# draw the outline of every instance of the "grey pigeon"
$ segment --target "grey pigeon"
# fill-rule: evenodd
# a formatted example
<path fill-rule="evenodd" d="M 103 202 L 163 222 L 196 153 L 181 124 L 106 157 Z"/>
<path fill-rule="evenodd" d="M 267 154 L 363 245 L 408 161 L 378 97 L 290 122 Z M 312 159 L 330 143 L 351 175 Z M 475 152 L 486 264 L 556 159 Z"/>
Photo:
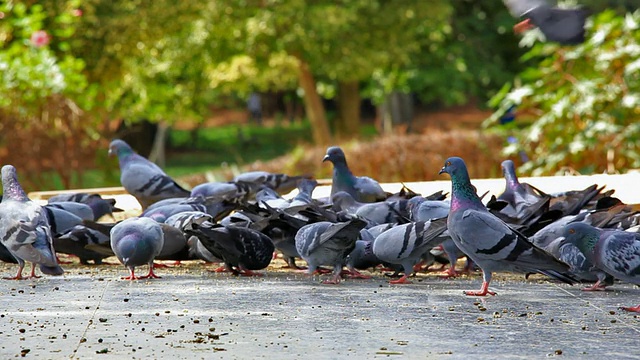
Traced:
<path fill-rule="evenodd" d="M 16 169 L 10 165 L 4 165 L 1 172 L 3 191 L 2 202 L 0 202 L 0 240 L 17 261 L 19 266 L 17 275 L 8 279 L 23 280 L 22 271 L 26 261 L 32 262 L 31 278 L 35 277 L 35 265 L 39 264 L 41 271 L 48 275 L 62 275 L 64 271 L 58 264 L 53 247 L 51 230 L 42 207 L 29 199 L 17 179 Z"/>
<path fill-rule="evenodd" d="M 372 203 L 362 203 L 358 202 L 348 193 L 344 191 L 340 191 L 332 196 L 332 202 L 336 211 L 345 211 L 350 214 L 355 215 L 366 220 L 369 224 L 369 226 L 373 226 L 382 224 L 395 223 L 403 224 L 409 222 L 409 215 L 408 200 L 403 199 L 392 201 L 383 201 Z"/>
<path fill-rule="evenodd" d="M 94 217 L 93 211 L 89 205 L 81 203 L 68 201 L 61 201 L 59 202 L 49 203 L 44 207 L 50 208 L 54 208 L 66 211 L 73 214 L 83 220 L 96 220 Z"/>
<path fill-rule="evenodd" d="M 333 146 L 328 148 L 325 156 L 322 162 L 329 161 L 333 163 L 333 171 L 331 192 L 331 196 L 340 191 L 344 191 L 350 194 L 356 201 L 363 202 L 373 202 L 385 200 L 388 196 L 377 181 L 365 176 L 354 176 L 348 166 L 345 155 L 341 148 L 337 146 Z"/>
<path fill-rule="evenodd" d="M 429 200 L 419 197 L 415 197 L 409 200 L 410 218 L 414 221 L 427 221 L 433 219 L 445 218 L 448 215 L 450 207 L 450 202 L 441 200 Z"/>
<path fill-rule="evenodd" d="M 110 234 L 110 241 L 111 247 L 118 260 L 129 269 L 131 275 L 121 278 L 131 280 L 150 278 L 158 278 L 153 269 L 153 261 L 160 253 L 164 244 L 164 238 L 162 229 L 160 225 L 152 219 L 139 217 L 135 217 L 121 221 L 112 228 Z M 135 267 L 139 266 L 149 264 L 149 271 L 147 275 L 141 277 L 135 276 Z"/>
<path fill-rule="evenodd" d="M 194 197 L 199 196 L 216 198 L 222 200 L 245 199 L 245 200 L 253 196 L 259 187 L 260 185 L 239 181 L 233 182 L 209 182 L 196 185 L 191 191 L 191 196 Z"/>
<path fill-rule="evenodd" d="M 190 259 L 200 259 L 207 262 L 216 263 L 223 262 L 220 258 L 215 257 L 200 241 L 197 236 L 187 234 L 183 229 L 190 226 L 189 223 L 200 220 L 201 221 L 206 220 L 211 222 L 215 222 L 212 216 L 206 213 L 198 211 L 191 211 L 189 212 L 182 212 L 174 215 L 167 219 L 165 223 L 167 225 L 175 228 L 182 232 L 187 242 L 188 255 Z"/>
<path fill-rule="evenodd" d="M 10 263 L 18 263 L 15 257 L 9 251 L 4 245 L 1 241 L 0 243 L 0 261 Z"/>
<path fill-rule="evenodd" d="M 276 174 L 263 171 L 254 171 L 250 172 L 246 172 L 238 175 L 232 180 L 238 182 L 243 182 L 252 183 L 258 185 L 264 185 L 276 191 L 280 194 L 287 194 L 297 187 L 297 183 L 301 180 L 310 178 L 311 177 L 306 175 L 292 176 L 285 174 Z"/>
<path fill-rule="evenodd" d="M 574 223 L 566 226 L 564 234 L 566 242 L 574 245 L 583 253 L 587 260 L 600 269 L 620 280 L 638 285 L 640 285 L 640 234 L 616 230 L 600 229 L 584 223 Z M 633 307 L 623 307 L 624 310 L 636 312 L 640 312 L 640 305 Z M 600 285 L 599 281 L 596 285 Z"/>
<path fill-rule="evenodd" d="M 298 182 L 297 188 L 299 193 L 292 199 L 290 206 L 295 206 L 303 204 L 309 204 L 313 202 L 313 192 L 319 183 L 313 179 L 303 179 Z"/>
<path fill-rule="evenodd" d="M 411 283 L 407 278 L 413 274 L 413 267 L 418 263 L 425 253 L 435 246 L 440 244 L 445 238 L 439 236 L 447 229 L 447 218 L 422 222 L 413 222 L 396 226 L 382 233 L 376 237 L 373 246 L 373 252 L 377 258 L 385 262 L 402 265 L 405 274 L 399 279 L 390 281 L 391 284 L 404 284 Z"/>
<path fill-rule="evenodd" d="M 156 202 L 163 199 L 178 197 L 189 197 L 190 191 L 186 190 L 179 185 L 160 168 L 152 162 L 134 152 L 128 144 L 122 140 L 116 139 L 111 142 L 109 146 L 109 155 L 117 155 L 121 172 L 120 180 L 123 187 L 138 200 L 143 209 Z"/>
<path fill-rule="evenodd" d="M 83 219 L 72 213 L 62 209 L 46 205 L 42 207 L 46 216 L 53 236 L 60 233 L 63 233 L 72 228 L 83 223 Z"/>
<path fill-rule="evenodd" d="M 56 252 L 77 256 L 80 260 L 80 264 L 86 264 L 90 261 L 97 265 L 102 264 L 102 260 L 114 255 L 110 248 L 110 237 L 99 231 L 89 228 L 84 225 L 77 225 L 61 233 L 54 235 L 53 244 Z M 91 249 L 92 246 L 102 247 L 107 246 L 109 251 L 96 251 L 96 248 Z"/>
<path fill-rule="evenodd" d="M 345 259 L 345 264 L 352 276 L 363 278 L 371 278 L 360 273 L 355 269 L 362 270 L 375 267 L 383 263 L 373 252 L 373 245 L 374 241 L 357 240 L 354 248 Z M 366 229 L 361 230 L 366 232 Z"/>
<path fill-rule="evenodd" d="M 100 194 L 90 194 L 81 192 L 79 193 L 65 193 L 54 196 L 48 199 L 48 204 L 64 201 L 68 201 L 86 204 L 90 207 L 93 213 L 93 220 L 97 221 L 104 216 L 108 215 L 115 220 L 113 214 L 115 212 L 122 212 L 123 210 L 115 206 L 116 200 L 112 198 L 102 198 Z"/>
<path fill-rule="evenodd" d="M 265 268 L 269 265 L 275 248 L 270 238 L 258 231 L 248 228 L 229 226 L 224 226 L 219 224 L 215 224 L 205 218 L 195 219 L 187 223 L 183 227 L 183 231 L 189 235 L 193 235 L 197 237 L 205 248 L 209 250 L 212 255 L 223 260 L 228 270 L 235 275 L 251 276 L 262 275 L 253 271 L 260 270 Z"/>
<path fill-rule="evenodd" d="M 299 254 L 308 264 L 308 273 L 313 274 L 319 265 L 328 265 L 333 266 L 333 279 L 322 282 L 328 284 L 338 284 L 340 280 L 341 272 L 346 256 L 351 253 L 355 247 L 360 230 L 364 228 L 367 223 L 361 219 L 355 218 L 348 221 L 333 223 L 326 221 L 318 222 L 306 225 L 299 229 L 295 236 L 295 243 Z"/>
<path fill-rule="evenodd" d="M 568 265 L 556 259 L 551 255 L 534 245 L 523 235 L 512 229 L 505 223 L 487 210 L 478 197 L 475 187 L 471 184 L 466 165 L 460 157 L 450 157 L 446 161 L 439 174 L 446 173 L 450 175 L 452 184 L 451 205 L 448 220 L 448 231 L 457 246 L 475 262 L 483 270 L 483 281 L 482 288 L 478 291 L 466 291 L 465 294 L 475 296 L 496 295 L 488 289 L 492 272 L 501 271 L 507 271 L 528 273 L 540 273 L 572 285 L 576 281 L 568 275 L 569 269 Z"/>

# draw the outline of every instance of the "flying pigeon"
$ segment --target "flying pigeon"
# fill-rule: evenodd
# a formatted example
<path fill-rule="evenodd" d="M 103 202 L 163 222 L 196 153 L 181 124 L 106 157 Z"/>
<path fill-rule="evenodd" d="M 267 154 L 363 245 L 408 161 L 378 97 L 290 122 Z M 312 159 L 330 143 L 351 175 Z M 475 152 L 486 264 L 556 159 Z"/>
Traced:
<path fill-rule="evenodd" d="M 334 167 L 332 181 L 331 196 L 340 191 L 344 191 L 350 194 L 356 201 L 363 202 L 373 202 L 385 200 L 389 195 L 381 188 L 379 183 L 373 179 L 364 176 L 360 177 L 354 176 L 348 166 L 344 152 L 339 146 L 333 146 L 328 148 L 322 162 L 328 161 L 332 162 Z"/>
<path fill-rule="evenodd" d="M 160 278 L 153 272 L 153 261 L 160 253 L 164 244 L 164 238 L 162 229 L 160 225 L 152 219 L 139 217 L 134 217 L 122 221 L 116 224 L 110 231 L 110 242 L 113 252 L 121 263 L 130 270 L 130 275 L 121 279 L 134 280 L 148 278 Z M 136 276 L 134 271 L 136 266 L 139 266 L 149 264 L 149 271 L 147 275 L 140 277 Z"/>
<path fill-rule="evenodd" d="M 165 173 L 162 169 L 152 162 L 134 152 L 128 144 L 122 140 L 116 139 L 111 142 L 109 146 L 109 155 L 117 155 L 121 172 L 120 180 L 125 190 L 135 197 L 141 205 L 143 209 L 156 202 L 163 199 L 178 197 L 186 197 L 190 196 L 190 191 L 184 189 Z"/>
<path fill-rule="evenodd" d="M 17 179 L 16 169 L 10 165 L 4 165 L 1 170 L 3 191 L 2 202 L 0 202 L 0 240 L 18 263 L 19 267 L 16 277 L 5 278 L 17 280 L 23 279 L 22 272 L 26 261 L 32 262 L 32 267 L 30 277 L 35 278 L 35 265 L 39 264 L 41 271 L 48 275 L 62 275 L 64 271 L 58 264 L 53 247 L 51 230 L 43 208 L 29 199 Z"/>
<path fill-rule="evenodd" d="M 332 280 L 322 281 L 326 284 L 339 284 L 341 273 L 347 255 L 351 253 L 355 247 L 360 230 L 364 228 L 367 223 L 361 219 L 355 218 L 348 221 L 334 223 L 326 221 L 317 222 L 303 226 L 297 233 L 295 237 L 295 243 L 299 254 L 308 264 L 308 273 L 313 274 L 319 265 L 329 265 L 334 267 Z"/>
<path fill-rule="evenodd" d="M 457 246 L 475 262 L 483 270 L 483 281 L 482 288 L 478 291 L 466 291 L 465 295 L 479 296 L 496 295 L 488 289 L 492 272 L 501 271 L 523 272 L 527 274 L 532 273 L 540 273 L 572 285 L 576 281 L 568 275 L 569 269 L 568 265 L 556 259 L 551 255 L 534 245 L 523 235 L 512 229 L 505 223 L 487 210 L 476 193 L 475 187 L 471 184 L 466 165 L 460 157 L 450 157 L 446 161 L 439 174 L 446 173 L 450 175 L 452 184 L 451 205 L 447 223 L 449 233 Z"/>
<path fill-rule="evenodd" d="M 603 230 L 584 223 L 573 223 L 566 226 L 564 234 L 566 242 L 574 245 L 583 253 L 587 260 L 600 269 L 618 279 L 638 285 L 640 285 L 640 234 L 616 230 Z M 640 312 L 640 305 L 633 307 L 623 307 L 624 310 L 635 312 Z M 600 280 L 593 286 L 600 285 Z"/>
<path fill-rule="evenodd" d="M 376 237 L 373 246 L 373 252 L 377 258 L 385 262 L 402 265 L 405 274 L 399 279 L 390 281 L 391 284 L 404 284 L 411 283 L 407 278 L 413 274 L 413 268 L 430 249 L 444 241 L 445 237 L 438 237 L 447 229 L 447 219 L 444 218 L 435 220 L 423 222 L 413 222 L 396 226 L 382 233 Z"/>

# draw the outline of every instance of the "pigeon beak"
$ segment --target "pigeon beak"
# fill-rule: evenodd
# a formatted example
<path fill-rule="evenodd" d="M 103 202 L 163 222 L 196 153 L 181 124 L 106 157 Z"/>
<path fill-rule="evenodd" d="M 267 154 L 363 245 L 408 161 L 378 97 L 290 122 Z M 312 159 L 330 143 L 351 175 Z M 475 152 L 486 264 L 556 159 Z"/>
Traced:
<path fill-rule="evenodd" d="M 114 155 L 115 153 L 112 148 L 109 148 L 108 152 L 108 156 L 110 156 L 110 157 Z"/>
<path fill-rule="evenodd" d="M 328 154 L 326 155 L 325 155 L 322 161 L 323 162 L 329 161 L 330 160 L 330 156 Z"/>
<path fill-rule="evenodd" d="M 445 167 L 443 167 L 439 172 L 438 174 L 440 175 L 444 173 L 447 173 L 447 171 Z"/>

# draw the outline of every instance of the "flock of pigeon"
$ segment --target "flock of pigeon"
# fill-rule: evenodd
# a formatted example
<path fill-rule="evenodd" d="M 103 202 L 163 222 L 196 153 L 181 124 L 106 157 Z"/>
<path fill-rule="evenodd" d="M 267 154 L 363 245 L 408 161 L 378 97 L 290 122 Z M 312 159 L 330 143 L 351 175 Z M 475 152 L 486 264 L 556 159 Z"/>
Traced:
<path fill-rule="evenodd" d="M 123 140 L 113 140 L 108 153 L 118 157 L 123 187 L 140 202 L 143 211 L 140 216 L 114 222 L 115 201 L 92 194 L 77 193 L 50 198 L 43 207 L 29 199 L 18 182 L 16 170 L 11 164 L 2 167 L 3 196 L 0 205 L 0 260 L 19 264 L 17 275 L 7 279 L 23 279 L 22 272 L 26 261 L 33 263 L 30 277 L 35 277 L 36 263 L 46 275 L 63 275 L 56 252 L 78 256 L 81 263 L 101 263 L 103 259 L 115 255 L 129 270 L 129 280 L 154 277 L 154 260 L 201 260 L 225 265 L 215 271 L 228 271 L 235 275 L 263 275 L 254 271 L 265 269 L 279 251 L 290 268 L 301 269 L 296 263 L 297 258 L 305 259 L 308 273 L 333 273 L 324 283 L 338 284 L 342 277 L 369 278 L 358 271 L 382 266 L 392 272 L 393 284 L 410 283 L 409 276 L 438 262 L 449 265 L 447 276 L 457 276 L 456 265 L 458 258 L 467 257 L 465 272 L 477 267 L 484 273 L 481 290 L 464 292 L 472 296 L 496 295 L 488 289 L 493 272 L 537 273 L 565 283 L 594 282 L 586 291 L 604 290 L 617 279 L 640 285 L 640 256 L 639 213 L 597 185 L 558 194 L 548 194 L 528 184 L 519 182 L 512 161 L 501 163 L 506 182 L 505 192 L 484 202 L 472 184 L 465 162 L 459 157 L 448 158 L 439 173 L 450 175 L 452 186 L 450 196 L 442 191 L 424 197 L 406 188 L 395 194 L 386 193 L 372 178 L 354 176 L 348 166 L 344 152 L 338 147 L 329 147 L 323 160 L 333 163 L 331 196 L 325 200 L 311 197 L 318 182 L 309 177 L 261 172 L 242 173 L 232 181 L 203 183 L 189 191 L 180 186 L 156 165 L 136 153 Z M 149 273 L 144 276 L 135 275 L 135 267 L 149 264 Z M 290 193 L 296 187 L 299 191 L 292 200 L 279 195 Z M 113 223 L 97 222 L 106 215 L 113 218 Z M 640 312 L 640 305 L 624 309 Z"/>

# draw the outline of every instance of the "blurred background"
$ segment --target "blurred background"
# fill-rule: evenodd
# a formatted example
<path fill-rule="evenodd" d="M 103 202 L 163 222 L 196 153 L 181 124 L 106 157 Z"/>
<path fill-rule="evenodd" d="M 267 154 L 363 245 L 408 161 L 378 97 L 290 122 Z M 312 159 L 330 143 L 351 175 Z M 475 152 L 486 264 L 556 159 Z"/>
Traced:
<path fill-rule="evenodd" d="M 117 161 L 107 157 L 108 142 L 117 137 L 128 141 L 136 151 L 163 166 L 169 175 L 190 187 L 204 181 L 226 181 L 239 171 L 258 170 L 330 177 L 331 166 L 320 162 L 328 145 L 342 145 L 354 174 L 371 176 L 382 182 L 442 179 L 437 174 L 445 158 L 455 155 L 466 158 L 472 178 L 501 177 L 499 162 L 509 157 L 518 163 L 520 174 L 547 175 L 562 173 L 622 173 L 640 166 L 640 17 L 639 0 L 579 0 L 593 12 L 587 24 L 587 42 L 578 46 L 561 46 L 544 42 L 537 29 L 518 37 L 511 30 L 517 20 L 508 13 L 501 0 L 342 0 L 59 0 L 37 1 L 3 0 L 0 4 L 0 164 L 14 164 L 27 191 L 114 186 L 120 185 Z"/>

